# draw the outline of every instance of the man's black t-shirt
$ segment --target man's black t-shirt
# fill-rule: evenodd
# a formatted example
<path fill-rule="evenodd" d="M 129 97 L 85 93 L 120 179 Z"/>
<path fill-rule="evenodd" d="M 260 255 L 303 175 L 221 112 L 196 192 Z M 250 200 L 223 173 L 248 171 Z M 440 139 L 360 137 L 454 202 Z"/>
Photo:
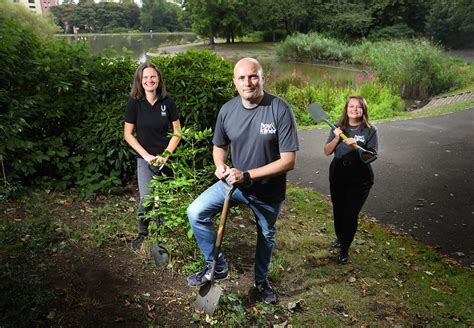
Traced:
<path fill-rule="evenodd" d="M 157 155 L 162 153 L 168 145 L 170 138 L 169 134 L 172 130 L 172 122 L 179 119 L 179 114 L 174 101 L 169 95 L 163 99 L 156 101 L 153 106 L 145 99 L 129 99 L 125 113 L 125 122 L 135 124 L 137 139 L 141 146 L 151 155 Z"/>

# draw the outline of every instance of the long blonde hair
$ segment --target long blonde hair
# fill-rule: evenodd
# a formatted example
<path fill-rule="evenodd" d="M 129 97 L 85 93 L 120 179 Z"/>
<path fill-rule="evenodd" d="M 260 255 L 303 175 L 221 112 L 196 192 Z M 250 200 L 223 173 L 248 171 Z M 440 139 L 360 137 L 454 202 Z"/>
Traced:
<path fill-rule="evenodd" d="M 149 62 L 143 62 L 137 69 L 134 75 L 131 90 L 130 97 L 136 99 L 145 98 L 145 92 L 142 85 L 143 71 L 147 68 L 153 68 L 157 72 L 159 79 L 158 87 L 156 91 L 157 92 L 157 96 L 159 100 L 164 99 L 167 95 L 166 89 L 162 73 L 160 69 L 154 64 Z"/>

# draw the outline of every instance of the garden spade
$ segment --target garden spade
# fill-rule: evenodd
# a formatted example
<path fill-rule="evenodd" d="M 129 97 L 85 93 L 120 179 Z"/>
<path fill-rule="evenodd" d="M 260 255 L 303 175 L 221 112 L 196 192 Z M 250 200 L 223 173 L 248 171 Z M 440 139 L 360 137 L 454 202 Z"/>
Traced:
<path fill-rule="evenodd" d="M 333 131 L 336 127 L 329 119 L 328 115 L 324 111 L 319 103 L 313 103 L 308 106 L 308 109 L 312 117 L 315 122 L 319 123 L 324 121 L 326 123 L 330 126 Z M 368 164 L 376 160 L 377 156 L 376 154 L 363 148 L 355 143 L 351 145 L 358 153 L 360 158 L 363 163 Z M 339 134 L 343 140 L 345 141 L 349 138 L 343 133 Z"/>
<path fill-rule="evenodd" d="M 222 242 L 223 235 L 230 205 L 231 196 L 234 190 L 234 186 L 230 185 L 224 178 L 223 181 L 226 190 L 226 194 L 221 214 L 221 218 L 214 247 L 214 252 L 210 281 L 208 282 L 200 288 L 196 300 L 192 304 L 195 309 L 212 316 L 216 308 L 222 293 L 222 288 L 219 286 L 214 284 L 214 276 L 216 265 L 216 261 Z"/>

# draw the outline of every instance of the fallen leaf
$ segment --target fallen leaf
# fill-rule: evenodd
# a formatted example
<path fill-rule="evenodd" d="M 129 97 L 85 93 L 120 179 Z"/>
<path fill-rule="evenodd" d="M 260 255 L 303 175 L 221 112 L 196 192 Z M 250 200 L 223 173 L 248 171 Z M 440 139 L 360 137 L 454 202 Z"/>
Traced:
<path fill-rule="evenodd" d="M 295 302 L 289 302 L 287 306 L 288 310 L 289 310 L 292 312 L 299 312 L 304 310 L 304 300 L 301 299 Z"/>
<path fill-rule="evenodd" d="M 49 312 L 47 316 L 48 321 L 49 320 L 53 320 L 55 316 L 55 312 L 54 310 L 50 312 Z"/>

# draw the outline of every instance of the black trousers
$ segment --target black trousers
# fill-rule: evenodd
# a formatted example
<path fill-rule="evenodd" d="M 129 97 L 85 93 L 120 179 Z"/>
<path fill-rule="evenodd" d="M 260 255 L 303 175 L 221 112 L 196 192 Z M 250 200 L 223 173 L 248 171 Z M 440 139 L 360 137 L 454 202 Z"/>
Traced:
<path fill-rule="evenodd" d="M 333 210 L 334 224 L 336 235 L 341 245 L 341 250 L 347 252 L 354 238 L 358 224 L 358 216 L 368 196 L 374 181 L 373 172 L 371 166 L 363 163 L 359 160 L 346 160 L 334 158 L 330 165 L 329 175 L 331 199 L 333 204 Z"/>

